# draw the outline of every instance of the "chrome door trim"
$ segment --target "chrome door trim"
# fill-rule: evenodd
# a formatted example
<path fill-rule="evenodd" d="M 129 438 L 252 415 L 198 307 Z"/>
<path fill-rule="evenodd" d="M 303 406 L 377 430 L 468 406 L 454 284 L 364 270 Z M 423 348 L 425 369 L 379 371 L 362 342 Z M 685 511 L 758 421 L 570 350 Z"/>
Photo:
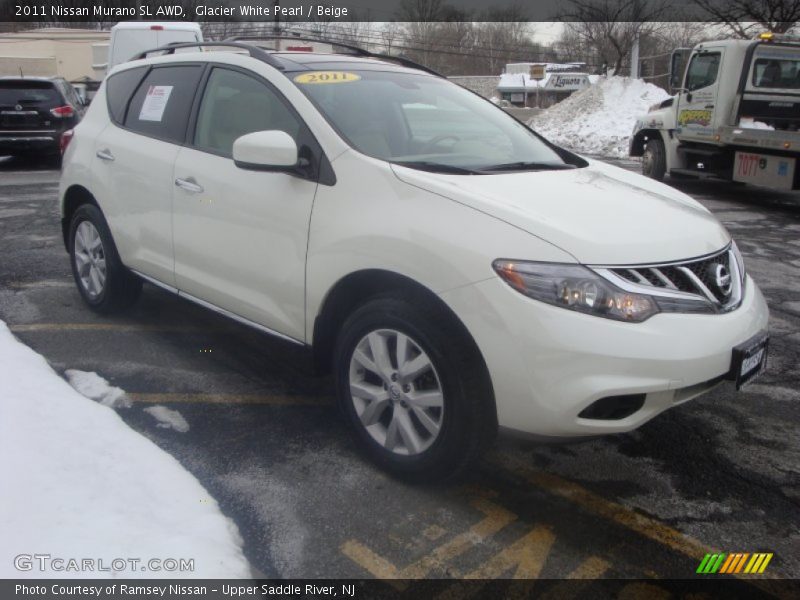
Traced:
<path fill-rule="evenodd" d="M 134 269 L 128 269 L 133 272 L 133 273 L 150 283 L 167 291 L 177 295 L 179 291 L 176 287 L 170 286 L 159 281 Z"/>
<path fill-rule="evenodd" d="M 293 343 L 298 345 L 305 346 L 305 342 L 296 339 L 269 328 L 265 326 L 229 311 L 178 289 L 174 287 L 163 283 L 134 269 L 129 269 L 135 274 L 145 280 L 165 290 L 175 294 L 179 297 L 188 300 L 212 311 L 250 327 L 273 336 Z"/>

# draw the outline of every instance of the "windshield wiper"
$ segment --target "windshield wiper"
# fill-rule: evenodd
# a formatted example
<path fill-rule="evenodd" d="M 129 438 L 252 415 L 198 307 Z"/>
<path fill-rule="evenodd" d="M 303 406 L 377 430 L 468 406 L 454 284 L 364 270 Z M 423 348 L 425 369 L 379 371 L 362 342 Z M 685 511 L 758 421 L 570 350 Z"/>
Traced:
<path fill-rule="evenodd" d="M 535 170 L 563 170 L 576 169 L 575 165 L 564 163 L 552 163 L 530 162 L 518 161 L 520 162 L 505 163 L 481 168 L 481 172 L 512 171 Z"/>
<path fill-rule="evenodd" d="M 477 171 L 472 169 L 428 161 L 393 161 L 393 163 L 402 166 L 426 171 L 455 174 L 482 174 L 482 171 Z"/>

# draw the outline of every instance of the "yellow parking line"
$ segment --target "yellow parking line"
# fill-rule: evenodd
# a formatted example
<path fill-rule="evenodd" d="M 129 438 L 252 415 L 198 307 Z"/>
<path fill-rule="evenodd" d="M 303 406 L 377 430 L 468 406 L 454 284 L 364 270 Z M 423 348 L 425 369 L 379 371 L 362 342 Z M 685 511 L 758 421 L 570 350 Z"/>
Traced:
<path fill-rule="evenodd" d="M 564 498 L 592 512 L 638 533 L 674 550 L 693 558 L 717 551 L 699 541 L 659 521 L 595 494 L 577 484 L 550 473 L 536 470 L 522 463 L 519 459 L 506 455 L 503 458 L 504 465 L 520 475 L 527 481 L 553 494 Z"/>
<path fill-rule="evenodd" d="M 33 323 L 29 324 L 22 324 L 8 325 L 11 331 L 17 333 L 63 331 L 105 331 L 128 332 L 163 332 L 186 333 L 213 333 L 231 330 L 228 328 L 187 326 L 157 325 L 130 323 Z"/>
<path fill-rule="evenodd" d="M 485 518 L 473 526 L 467 531 L 458 535 L 448 542 L 438 547 L 434 551 L 402 570 L 401 577 L 411 579 L 417 579 L 425 577 L 432 570 L 437 567 L 444 568 L 447 562 L 459 556 L 495 534 L 517 519 L 516 515 L 506 509 L 483 498 L 477 498 L 472 501 L 472 505 L 484 514 Z"/>
<path fill-rule="evenodd" d="M 570 501 L 585 509 L 620 525 L 688 557 L 698 560 L 708 553 L 712 554 L 721 552 L 655 519 L 595 494 L 575 483 L 553 474 L 538 471 L 523 463 L 517 458 L 503 454 L 503 466 L 522 476 L 525 480 L 550 493 Z M 735 577 L 747 579 L 749 583 L 769 593 L 774 593 L 775 589 L 770 580 L 753 580 L 741 574 L 734 574 Z"/>
<path fill-rule="evenodd" d="M 400 572 L 394 565 L 359 542 L 351 539 L 344 542 L 341 548 L 341 552 L 371 573 L 374 577 L 384 580 L 396 580 L 401 578 Z"/>
<path fill-rule="evenodd" d="M 596 556 L 591 556 L 583 562 L 566 577 L 569 579 L 598 579 L 610 568 L 610 563 Z"/>
<path fill-rule="evenodd" d="M 324 406 L 333 404 L 333 398 L 324 397 L 285 395 L 242 394 L 220 393 L 130 393 L 126 395 L 132 400 L 137 402 L 157 404 L 180 403 L 238 404 L 256 404 L 278 406 Z"/>
<path fill-rule="evenodd" d="M 399 569 L 367 547 L 356 540 L 352 539 L 345 541 L 340 548 L 341 552 L 377 578 L 392 580 L 407 580 L 424 578 L 436 567 L 444 569 L 449 562 L 486 540 L 516 520 L 517 516 L 513 513 L 484 498 L 475 498 L 470 504 L 485 515 L 483 519 L 470 528 L 403 569 Z M 403 581 L 389 582 L 398 589 L 405 589 L 407 583 Z"/>

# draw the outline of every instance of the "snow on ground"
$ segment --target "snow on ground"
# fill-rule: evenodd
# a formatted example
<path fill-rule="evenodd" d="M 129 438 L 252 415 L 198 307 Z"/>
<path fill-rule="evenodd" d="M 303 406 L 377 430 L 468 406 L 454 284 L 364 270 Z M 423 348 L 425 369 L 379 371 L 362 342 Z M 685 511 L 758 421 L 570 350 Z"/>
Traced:
<path fill-rule="evenodd" d="M 0 519 L 0 578 L 43 577 L 165 577 L 239 578 L 251 576 L 236 525 L 222 514 L 215 500 L 175 459 L 146 438 L 130 429 L 112 409 L 81 396 L 51 369 L 44 358 L 17 341 L 0 320 Z M 39 571 L 35 559 L 32 570 L 16 571 L 15 556 L 46 553 L 66 570 Z M 194 571 L 142 571 L 151 559 L 194 559 Z M 95 570 L 82 572 L 69 569 L 69 559 L 93 559 Z M 83 383 L 98 382 L 85 374 L 77 377 Z M 133 570 L 130 559 L 142 560 Z M 99 571 L 100 561 L 109 571 Z"/>
<path fill-rule="evenodd" d="M 103 405 L 113 408 L 129 408 L 132 404 L 121 388 L 112 386 L 103 378 L 93 372 L 87 372 L 73 369 L 65 370 L 65 374 L 71 386 L 82 395 L 98 402 Z"/>
<path fill-rule="evenodd" d="M 188 423 L 179 412 L 163 406 L 158 405 L 144 409 L 144 411 L 154 417 L 158 422 L 158 427 L 173 429 L 182 433 L 188 432 L 190 428 Z"/>
<path fill-rule="evenodd" d="M 623 77 L 600 78 L 595 85 L 576 93 L 532 118 L 528 123 L 532 128 L 554 143 L 579 152 L 620 158 L 628 156 L 628 144 L 636 119 L 647 112 L 650 106 L 669 97 L 665 90 L 640 80 Z"/>

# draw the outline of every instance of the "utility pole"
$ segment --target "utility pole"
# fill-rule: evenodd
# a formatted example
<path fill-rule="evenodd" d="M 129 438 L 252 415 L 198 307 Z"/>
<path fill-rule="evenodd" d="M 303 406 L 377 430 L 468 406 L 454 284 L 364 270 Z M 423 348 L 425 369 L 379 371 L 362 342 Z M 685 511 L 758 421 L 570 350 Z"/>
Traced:
<path fill-rule="evenodd" d="M 638 31 L 635 35 L 633 45 L 631 51 L 631 56 L 630 77 L 633 79 L 639 79 L 639 36 Z"/>
<path fill-rule="evenodd" d="M 279 0 L 275 0 L 273 6 L 274 14 L 273 34 L 279 37 L 280 33 Z M 280 39 L 276 37 L 275 42 L 275 50 L 280 52 Z"/>
<path fill-rule="evenodd" d="M 522 72 L 521 75 L 522 85 L 524 92 L 523 91 L 524 97 L 524 108 L 528 108 L 528 88 L 527 88 L 525 75 Z"/>

